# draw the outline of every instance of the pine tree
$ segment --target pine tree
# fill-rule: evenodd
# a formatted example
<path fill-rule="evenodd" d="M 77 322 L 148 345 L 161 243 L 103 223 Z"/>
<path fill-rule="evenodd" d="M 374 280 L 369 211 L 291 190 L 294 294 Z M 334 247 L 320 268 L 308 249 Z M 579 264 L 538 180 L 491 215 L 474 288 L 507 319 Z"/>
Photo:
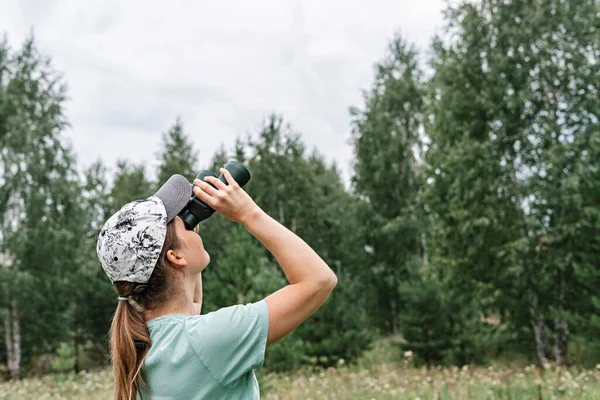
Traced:
<path fill-rule="evenodd" d="M 369 347 L 375 335 L 369 324 L 370 302 L 368 286 L 364 281 L 367 259 L 363 240 L 364 228 L 360 210 L 361 204 L 344 190 L 339 172 L 334 166 L 329 166 L 321 155 L 314 151 L 307 159 L 311 171 L 310 175 L 311 199 L 303 208 L 303 213 L 298 217 L 309 222 L 310 229 L 302 236 L 321 256 L 335 272 L 338 278 L 338 285 L 329 298 L 313 317 L 299 328 L 298 332 L 307 344 L 305 351 L 311 363 L 326 367 L 343 362 L 353 362 Z"/>
<path fill-rule="evenodd" d="M 405 342 L 401 344 L 403 350 L 412 352 L 414 357 L 415 365 L 425 364 L 429 366 L 444 363 L 447 352 L 453 347 L 452 332 L 449 315 L 453 311 L 444 303 L 442 294 L 445 289 L 436 279 L 420 279 L 413 277 L 409 281 L 400 283 L 398 290 L 406 303 L 406 311 L 400 314 L 399 318 L 402 336 Z"/>
<path fill-rule="evenodd" d="M 376 76 L 372 87 L 364 96 L 364 110 L 353 109 L 354 123 L 353 135 L 355 159 L 353 183 L 356 194 L 366 203 L 366 213 L 362 216 L 367 227 L 365 240 L 370 253 L 369 262 L 372 271 L 364 277 L 370 280 L 373 288 L 372 297 L 377 300 L 373 307 L 377 312 L 372 313 L 377 325 L 389 332 L 395 332 L 399 326 L 397 319 L 404 303 L 398 290 L 399 284 L 408 278 L 408 264 L 413 257 L 423 255 L 422 237 L 425 220 L 423 216 L 417 158 L 421 146 L 420 129 L 423 92 L 416 51 L 402 37 L 397 37 L 390 43 L 387 56 L 376 65 Z"/>
<path fill-rule="evenodd" d="M 249 162 L 252 178 L 248 186 L 248 191 L 260 207 L 307 242 L 341 277 L 336 289 L 328 301 L 291 336 L 289 348 L 296 348 L 292 341 L 296 336 L 302 340 L 308 360 L 295 357 L 296 352 L 291 350 L 289 356 L 299 362 L 310 362 L 322 365 L 333 365 L 340 359 L 351 361 L 367 347 L 371 339 L 366 322 L 366 308 L 360 279 L 356 279 L 355 273 L 360 269 L 360 263 L 355 263 L 364 252 L 360 235 L 360 215 L 353 213 L 356 208 L 353 200 L 345 191 L 338 171 L 327 165 L 316 151 L 308 156 L 300 136 L 289 124 L 285 124 L 279 116 L 271 115 L 256 138 L 249 142 Z M 353 303 L 352 312 L 347 309 L 348 302 Z M 269 255 L 271 261 L 276 261 Z"/>
<path fill-rule="evenodd" d="M 112 185 L 110 195 L 110 213 L 109 215 L 117 211 L 124 205 L 134 200 L 144 199 L 155 193 L 146 175 L 145 169 L 142 164 L 137 165 L 124 160 L 117 161 L 117 168 Z"/>
<path fill-rule="evenodd" d="M 198 153 L 194 148 L 190 137 L 184 133 L 183 124 L 179 118 L 178 118 L 171 128 L 162 136 L 162 141 L 157 156 L 160 160 L 157 173 L 158 179 L 157 187 L 159 187 L 165 182 L 174 174 L 180 174 L 184 176 L 191 182 L 198 173 L 196 165 L 198 161 Z"/>

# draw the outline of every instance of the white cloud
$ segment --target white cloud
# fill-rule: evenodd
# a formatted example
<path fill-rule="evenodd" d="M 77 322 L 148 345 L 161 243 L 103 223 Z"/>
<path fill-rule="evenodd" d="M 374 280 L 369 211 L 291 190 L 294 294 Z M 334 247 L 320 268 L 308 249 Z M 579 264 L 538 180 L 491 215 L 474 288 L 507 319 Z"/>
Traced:
<path fill-rule="evenodd" d="M 77 0 L 21 1 L 0 0 L 0 26 L 5 30 L 13 47 L 17 47 L 33 27 L 40 48 L 51 57 L 56 68 L 63 72 L 69 87 L 68 117 L 73 127 L 66 133 L 72 140 L 80 165 L 87 165 L 99 157 L 112 167 L 120 157 L 145 163 L 153 175 L 160 136 L 180 115 L 200 154 L 200 167 L 204 166 L 221 143 L 230 148 L 237 136 L 255 130 L 271 111 L 281 113 L 303 137 L 309 149 L 316 147 L 330 160 L 336 160 L 348 179 L 352 151 L 348 143 L 350 128 L 347 107 L 361 104 L 360 90 L 368 88 L 372 79 L 372 65 L 382 57 L 389 38 L 398 30 L 424 50 L 441 22 L 444 0 L 398 1 L 387 0 L 303 1 L 173 1 L 122 1 L 82 2 Z"/>

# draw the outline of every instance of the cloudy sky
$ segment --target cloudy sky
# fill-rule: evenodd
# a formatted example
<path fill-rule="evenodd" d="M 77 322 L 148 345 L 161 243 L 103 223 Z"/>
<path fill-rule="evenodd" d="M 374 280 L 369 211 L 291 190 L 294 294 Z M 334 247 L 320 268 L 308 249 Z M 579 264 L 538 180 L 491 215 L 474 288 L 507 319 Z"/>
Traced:
<path fill-rule="evenodd" d="M 269 112 L 281 113 L 303 137 L 309 148 L 317 147 L 328 160 L 336 160 L 347 181 L 352 157 L 348 106 L 361 106 L 361 89 L 369 88 L 373 75 L 372 65 L 383 56 L 386 45 L 395 32 L 400 32 L 425 51 L 432 36 L 441 26 L 445 0 L 324 0 L 185 1 L 181 0 L 161 1 L 0 0 L 0 32 L 6 33 L 10 44 L 17 48 L 32 29 L 42 50 L 52 58 L 55 68 L 63 73 L 69 87 L 68 118 L 72 125 L 68 131 L 80 165 L 84 166 L 101 157 L 111 168 L 120 158 L 144 163 L 153 177 L 161 134 L 180 116 L 200 155 L 200 168 L 204 166 L 222 143 L 229 149 L 238 135 L 255 132 Z"/>

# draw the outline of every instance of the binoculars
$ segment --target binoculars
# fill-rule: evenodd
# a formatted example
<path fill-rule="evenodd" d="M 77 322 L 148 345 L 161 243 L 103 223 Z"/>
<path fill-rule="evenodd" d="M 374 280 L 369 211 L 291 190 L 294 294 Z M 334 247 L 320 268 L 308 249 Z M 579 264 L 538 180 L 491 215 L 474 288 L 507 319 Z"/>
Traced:
<path fill-rule="evenodd" d="M 193 194 L 187 204 L 178 215 L 181 217 L 184 222 L 186 229 L 192 230 L 202 221 L 210 217 L 214 212 L 216 211 L 199 199 Z M 242 187 L 251 179 L 250 173 L 241 163 L 234 161 L 230 161 L 225 164 L 224 168 L 229 171 L 236 182 Z M 201 170 L 195 178 L 204 181 L 205 176 L 210 176 L 217 177 L 214 173 L 209 170 Z M 227 185 L 227 181 L 223 174 L 219 175 L 218 179 Z M 216 188 L 215 186 L 208 182 L 212 186 Z"/>

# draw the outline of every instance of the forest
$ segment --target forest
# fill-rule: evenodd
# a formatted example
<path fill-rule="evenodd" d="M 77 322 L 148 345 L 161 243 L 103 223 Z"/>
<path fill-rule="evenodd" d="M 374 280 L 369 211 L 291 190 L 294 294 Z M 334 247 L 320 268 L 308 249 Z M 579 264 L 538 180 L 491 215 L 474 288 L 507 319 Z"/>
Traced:
<path fill-rule="evenodd" d="M 399 33 L 388 41 L 384 58 L 373 60 L 372 84 L 363 90 L 362 104 L 349 104 L 348 140 L 353 150 L 351 180 L 345 185 L 338 165 L 304 143 L 302 134 L 284 114 L 258 115 L 249 135 L 241 131 L 235 144 L 223 145 L 208 165 L 198 165 L 199 145 L 211 132 L 189 132 L 182 118 L 167 122 L 156 150 L 157 170 L 124 158 L 115 165 L 79 161 L 65 133 L 70 124 L 65 105 L 68 100 L 67 77 L 57 70 L 33 36 L 16 49 L 0 40 L 0 368 L 7 381 L 61 371 L 79 372 L 108 366 L 108 330 L 117 304 L 116 293 L 96 257 L 96 239 L 103 222 L 126 202 L 151 196 L 171 174 L 180 173 L 191 181 L 202 168 L 216 171 L 230 159 L 244 163 L 253 177 L 244 188 L 262 209 L 304 239 L 338 275 L 339 284 L 322 308 L 291 334 L 267 350 L 265 370 L 279 372 L 352 364 L 383 338 L 394 338 L 392 348 L 411 357 L 415 367 L 487 366 L 499 360 L 519 360 L 526 364 L 593 367 L 600 363 L 600 11 L 598 0 L 482 1 L 447 6 L 444 29 L 431 42 L 428 52 L 421 52 Z M 273 256 L 241 226 L 217 214 L 200 225 L 200 234 L 212 260 L 204 275 L 204 313 L 229 305 L 258 301 L 287 283 Z"/>

